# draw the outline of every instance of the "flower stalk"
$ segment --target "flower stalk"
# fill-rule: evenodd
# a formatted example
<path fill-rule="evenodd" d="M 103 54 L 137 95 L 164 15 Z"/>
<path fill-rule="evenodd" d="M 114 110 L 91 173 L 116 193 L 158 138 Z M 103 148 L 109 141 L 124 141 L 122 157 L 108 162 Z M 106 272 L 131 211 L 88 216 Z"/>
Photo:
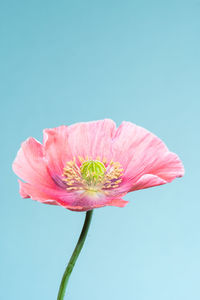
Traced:
<path fill-rule="evenodd" d="M 65 295 L 66 287 L 75 264 L 78 257 L 84 244 L 90 225 L 92 217 L 93 211 L 94 210 L 89 210 L 91 211 L 87 211 L 85 218 L 84 224 L 79 238 L 75 248 L 67 266 L 63 275 L 59 290 L 57 298 L 57 300 L 63 300 Z"/>

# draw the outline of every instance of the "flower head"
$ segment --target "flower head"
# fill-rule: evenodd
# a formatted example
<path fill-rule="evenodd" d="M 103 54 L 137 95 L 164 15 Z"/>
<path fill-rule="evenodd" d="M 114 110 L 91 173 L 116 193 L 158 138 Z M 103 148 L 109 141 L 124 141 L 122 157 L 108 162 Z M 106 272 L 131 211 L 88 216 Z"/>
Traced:
<path fill-rule="evenodd" d="M 125 206 L 127 202 L 121 198 L 129 192 L 164 184 L 170 182 L 177 177 L 182 177 L 184 173 L 183 165 L 177 155 L 169 151 L 163 142 L 157 137 L 145 129 L 128 122 L 123 122 L 117 129 L 115 123 L 111 120 L 107 119 L 105 120 L 83 123 L 79 123 L 69 126 L 61 126 L 56 128 L 44 130 L 44 139 L 42 144 L 33 138 L 28 138 L 22 145 L 13 164 L 13 171 L 26 182 L 19 181 L 20 187 L 20 195 L 24 198 L 31 198 L 46 204 L 60 205 L 71 210 L 78 211 L 86 211 L 91 209 L 110 205 L 121 207 Z"/>

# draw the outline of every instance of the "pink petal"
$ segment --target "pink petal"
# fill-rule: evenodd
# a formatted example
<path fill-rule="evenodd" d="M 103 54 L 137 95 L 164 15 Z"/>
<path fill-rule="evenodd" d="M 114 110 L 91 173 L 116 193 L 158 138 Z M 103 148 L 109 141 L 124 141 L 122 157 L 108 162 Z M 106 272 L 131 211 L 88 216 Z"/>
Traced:
<path fill-rule="evenodd" d="M 65 166 L 67 161 L 69 161 L 73 159 L 68 141 L 68 127 L 66 126 L 59 126 L 59 127 L 51 129 L 45 129 L 43 132 L 44 137 L 43 142 L 44 146 L 45 158 L 50 172 L 54 177 L 55 173 L 57 175 L 62 175 L 63 173 L 63 169 Z"/>
<path fill-rule="evenodd" d="M 34 138 L 30 138 L 23 142 L 20 149 L 21 150 L 19 150 L 15 159 L 12 166 L 15 173 L 24 180 L 33 184 L 41 184 L 45 186 L 55 186 L 55 185 L 50 176 L 44 160 L 43 146 L 36 140 Z"/>
<path fill-rule="evenodd" d="M 67 208 L 72 205 L 73 207 L 73 202 L 75 198 L 74 194 L 72 192 L 68 193 L 67 192 L 66 190 L 57 188 L 50 188 L 40 185 L 31 184 L 22 182 L 19 180 L 20 190 L 20 195 L 24 198 L 30 198 L 33 200 L 39 201 L 39 202 L 57 205 L 61 205 Z"/>
<path fill-rule="evenodd" d="M 111 199 L 110 203 L 109 201 L 107 205 L 112 206 L 123 207 L 127 205 L 128 201 L 126 201 L 121 198 L 115 199 L 116 198 L 112 199 Z"/>
<path fill-rule="evenodd" d="M 183 176 L 184 172 L 183 166 L 177 155 L 169 151 L 165 144 L 160 139 L 150 132 L 143 128 L 128 122 L 123 122 L 117 131 L 113 141 L 113 152 L 114 160 L 120 162 L 124 169 L 124 175 L 123 182 L 120 188 L 121 192 L 135 190 L 135 185 L 139 189 L 166 183 L 171 181 L 177 177 Z M 149 181 L 150 176 L 141 177 L 145 175 L 153 175 Z M 139 181 L 141 183 L 137 185 Z"/>
<path fill-rule="evenodd" d="M 19 191 L 22 198 L 30 198 L 33 200 L 35 200 L 44 203 L 58 205 L 56 201 L 52 199 L 51 198 L 51 197 L 46 194 L 42 191 L 41 187 L 37 187 L 37 189 L 35 186 L 28 183 L 25 183 L 19 180 L 17 181 L 19 181 L 20 191 Z"/>
<path fill-rule="evenodd" d="M 160 185 L 166 184 L 167 182 L 166 180 L 162 179 L 159 177 L 155 175 L 148 174 L 144 174 L 146 175 L 141 176 L 141 178 L 131 186 L 131 190 L 128 192 L 142 189 L 144 189 Z"/>
<path fill-rule="evenodd" d="M 115 132 L 116 128 L 115 124 L 112 120 L 106 119 L 105 120 L 83 123 L 78 123 L 69 127 L 69 143 L 71 147 L 72 152 L 74 156 L 79 156 L 85 158 L 88 156 L 90 160 L 90 158 L 95 159 L 99 156 L 102 160 L 104 157 L 111 160 L 111 152 L 112 138 Z"/>

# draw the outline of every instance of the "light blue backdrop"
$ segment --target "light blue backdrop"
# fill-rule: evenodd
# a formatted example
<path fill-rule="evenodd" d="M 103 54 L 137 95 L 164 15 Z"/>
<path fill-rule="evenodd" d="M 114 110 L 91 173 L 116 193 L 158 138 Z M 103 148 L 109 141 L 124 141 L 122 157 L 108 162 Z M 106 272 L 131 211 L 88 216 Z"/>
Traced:
<path fill-rule="evenodd" d="M 19 197 L 17 179 L 11 169 L 11 164 L 22 141 L 31 136 L 41 140 L 43 128 L 110 117 L 119 124 L 124 120 L 131 121 L 152 131 L 165 141 L 169 148 L 180 156 L 184 163 L 186 171 L 185 177 L 167 185 L 130 194 L 125 198 L 131 202 L 123 209 L 111 207 L 95 210 L 94 216 L 87 241 L 71 277 L 66 299 L 75 300 L 79 299 L 96 300 L 108 299 L 147 300 L 200 300 L 199 278 L 200 274 L 200 238 L 199 159 L 200 65 L 200 1 L 194 0 L 147 1 L 149 0 L 111 1 L 78 0 L 72 1 L 15 1 L 7 0 L 0 3 L 0 50 L 1 54 L 0 73 L 1 125 L 1 207 L 0 211 L 1 233 L 0 300 L 56 300 L 58 287 L 66 264 L 78 237 L 84 218 L 84 213 L 71 212 L 59 207 L 45 205 Z"/>

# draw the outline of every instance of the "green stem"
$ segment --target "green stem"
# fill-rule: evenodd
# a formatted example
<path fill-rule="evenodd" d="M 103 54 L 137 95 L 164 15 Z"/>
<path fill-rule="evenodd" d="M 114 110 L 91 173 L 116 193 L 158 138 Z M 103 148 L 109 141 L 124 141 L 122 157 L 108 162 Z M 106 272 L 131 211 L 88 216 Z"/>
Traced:
<path fill-rule="evenodd" d="M 64 299 L 66 287 L 70 276 L 75 264 L 78 257 L 84 244 L 89 228 L 91 222 L 93 211 L 92 209 L 91 211 L 87 211 L 84 224 L 78 241 L 72 255 L 64 273 L 62 279 L 60 286 L 59 291 L 57 298 L 57 300 L 62 300 Z"/>

